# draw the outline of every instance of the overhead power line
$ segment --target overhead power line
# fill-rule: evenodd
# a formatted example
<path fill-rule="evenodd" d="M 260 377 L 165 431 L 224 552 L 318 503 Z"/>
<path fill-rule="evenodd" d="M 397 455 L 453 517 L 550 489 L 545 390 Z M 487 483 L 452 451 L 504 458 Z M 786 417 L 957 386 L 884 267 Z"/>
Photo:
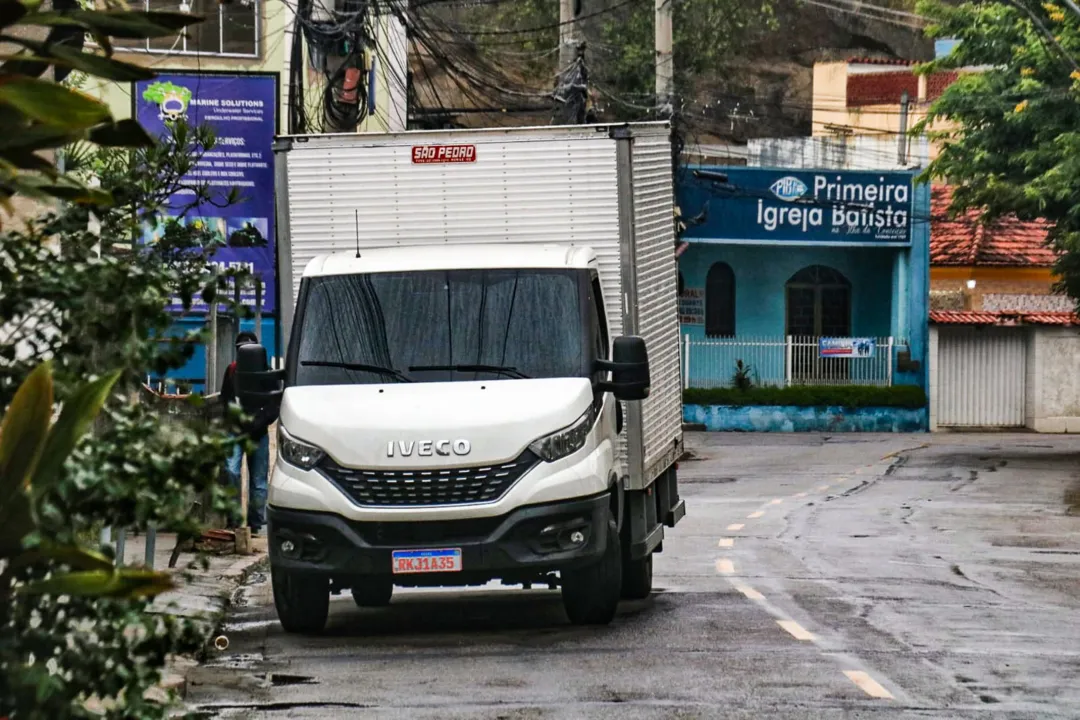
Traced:
<path fill-rule="evenodd" d="M 553 30 L 589 19 L 611 13 L 624 7 L 640 4 L 645 4 L 650 0 L 623 0 L 614 5 L 591 13 L 579 14 L 573 21 L 557 22 L 533 27 L 501 30 L 476 30 L 458 29 L 459 31 L 471 36 L 497 36 L 529 34 Z"/>

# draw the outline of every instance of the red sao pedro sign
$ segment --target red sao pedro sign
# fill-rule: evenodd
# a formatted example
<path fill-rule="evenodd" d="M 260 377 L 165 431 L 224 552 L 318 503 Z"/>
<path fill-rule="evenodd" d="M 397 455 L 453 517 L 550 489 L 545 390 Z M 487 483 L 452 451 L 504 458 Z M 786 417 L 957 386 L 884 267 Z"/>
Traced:
<path fill-rule="evenodd" d="M 476 145 L 425 145 L 412 147 L 412 163 L 417 164 L 442 163 L 471 163 L 476 161 Z"/>

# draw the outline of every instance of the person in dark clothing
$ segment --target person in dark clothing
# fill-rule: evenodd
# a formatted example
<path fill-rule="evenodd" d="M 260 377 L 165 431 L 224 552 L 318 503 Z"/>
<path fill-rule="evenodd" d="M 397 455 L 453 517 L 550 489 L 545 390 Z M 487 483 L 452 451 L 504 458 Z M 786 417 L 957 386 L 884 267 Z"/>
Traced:
<path fill-rule="evenodd" d="M 256 444 L 254 452 L 248 454 L 249 496 L 247 523 L 253 535 L 257 535 L 265 523 L 265 508 L 268 490 L 269 458 L 269 441 L 268 428 L 276 419 L 264 411 L 244 409 L 252 418 L 243 428 L 244 436 Z M 243 448 L 242 437 L 236 445 L 226 463 L 226 472 L 229 482 L 239 492 L 241 487 Z M 224 403 L 229 406 L 238 402 L 236 391 L 236 361 L 226 368 L 222 382 L 221 396 Z M 237 334 L 236 348 L 259 341 L 253 333 L 246 331 Z"/>

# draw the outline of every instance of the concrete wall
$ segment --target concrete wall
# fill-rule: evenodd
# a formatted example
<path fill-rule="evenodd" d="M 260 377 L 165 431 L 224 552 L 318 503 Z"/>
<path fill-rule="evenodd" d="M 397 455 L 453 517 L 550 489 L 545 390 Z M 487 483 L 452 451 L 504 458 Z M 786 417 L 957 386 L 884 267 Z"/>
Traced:
<path fill-rule="evenodd" d="M 1026 398 L 1027 402 L 1026 423 L 1028 427 L 1039 432 L 1056 433 L 1080 433 L 1080 329 L 1072 327 L 1031 327 L 1028 346 Z"/>
<path fill-rule="evenodd" d="M 1037 326 L 1026 326 L 1026 353 L 1024 367 L 1015 371 L 1024 373 L 1025 426 L 1037 432 L 1048 433 L 1080 433 L 1080 327 Z M 941 389 L 938 368 L 939 326 L 931 326 L 929 340 L 929 376 L 928 380 L 929 410 L 929 427 L 931 431 L 938 431 L 939 393 Z"/>
<path fill-rule="evenodd" d="M 930 142 L 925 136 L 909 138 L 904 145 L 904 158 L 900 157 L 900 144 L 898 136 L 858 135 L 830 136 L 750 139 L 747 144 L 748 158 L 747 165 L 765 167 L 795 167 L 861 170 L 873 170 L 908 169 L 914 167 L 923 167 L 929 162 Z"/>
<path fill-rule="evenodd" d="M 939 365 L 938 361 L 939 341 L 939 330 L 937 326 L 931 325 L 928 330 L 927 377 L 927 393 L 929 402 L 928 411 L 928 426 L 931 431 L 936 431 L 938 427 L 939 397 L 938 391 L 939 385 Z"/>

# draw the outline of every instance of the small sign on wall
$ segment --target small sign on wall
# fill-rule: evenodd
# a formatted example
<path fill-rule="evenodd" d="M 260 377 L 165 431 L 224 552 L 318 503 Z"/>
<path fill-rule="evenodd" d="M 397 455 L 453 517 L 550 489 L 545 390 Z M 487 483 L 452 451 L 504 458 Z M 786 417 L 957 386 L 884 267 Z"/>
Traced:
<path fill-rule="evenodd" d="M 832 357 L 843 357 L 870 358 L 874 356 L 877 341 L 873 338 L 819 338 L 819 356 L 823 358 Z"/>
<path fill-rule="evenodd" d="M 705 291 L 701 288 L 684 288 L 679 298 L 679 308 L 680 324 L 685 325 L 704 325 L 704 305 Z"/>

